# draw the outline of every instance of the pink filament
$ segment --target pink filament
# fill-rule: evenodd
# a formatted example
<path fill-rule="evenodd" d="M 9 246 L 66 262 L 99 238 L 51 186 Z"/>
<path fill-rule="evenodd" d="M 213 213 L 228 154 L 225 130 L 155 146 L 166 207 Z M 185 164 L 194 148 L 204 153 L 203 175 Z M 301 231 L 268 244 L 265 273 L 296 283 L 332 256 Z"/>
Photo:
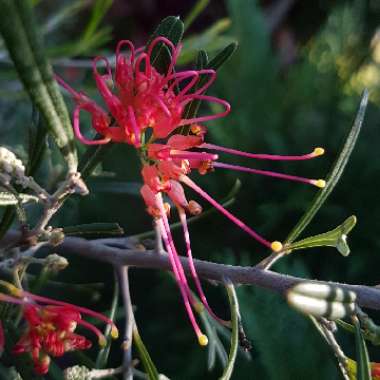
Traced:
<path fill-rule="evenodd" d="M 213 167 L 219 168 L 223 168 L 233 170 L 240 171 L 267 176 L 273 177 L 281 179 L 287 180 L 304 183 L 313 185 L 314 180 L 302 177 L 290 175 L 269 171 L 249 168 L 241 166 L 228 164 L 217 162 L 213 163 Z"/>
<path fill-rule="evenodd" d="M 204 116 L 195 118 L 187 119 L 182 119 L 178 125 L 179 126 L 208 121 L 226 116 L 230 111 L 230 104 L 224 100 L 215 97 L 204 95 L 195 94 L 191 94 L 182 102 L 182 106 L 184 106 L 194 99 L 199 100 L 203 100 L 215 103 L 220 104 L 225 108 L 225 111 L 212 115 Z"/>
<path fill-rule="evenodd" d="M 212 144 L 205 143 L 196 147 L 198 148 L 216 150 L 227 153 L 245 157 L 262 160 L 290 161 L 307 160 L 312 159 L 318 157 L 313 153 L 302 155 L 295 156 L 287 155 L 282 155 L 260 154 L 255 154 L 241 151 Z"/>
<path fill-rule="evenodd" d="M 81 132 L 80 129 L 80 110 L 84 108 L 84 104 L 79 104 L 75 109 L 73 115 L 73 127 L 75 136 L 77 137 L 79 141 L 86 145 L 99 145 L 106 144 L 112 139 L 108 137 L 107 137 L 97 140 L 90 140 L 84 137 Z"/>
<path fill-rule="evenodd" d="M 26 303 L 29 303 L 26 300 L 14 297 L 1 293 L 0 294 L 0 301 L 16 304 L 23 305 Z"/>
<path fill-rule="evenodd" d="M 228 322 L 223 320 L 216 315 L 213 311 L 209 305 L 198 276 L 194 265 L 192 253 L 189 233 L 187 224 L 186 213 L 182 207 L 177 206 L 178 211 L 180 219 L 183 229 L 186 246 L 187 253 L 190 270 L 199 295 L 202 302 L 204 306 L 211 316 L 220 323 L 224 325 L 228 325 Z"/>
<path fill-rule="evenodd" d="M 218 155 L 214 154 L 210 154 L 205 152 L 194 152 L 188 151 L 174 150 L 174 149 L 170 151 L 170 155 L 172 158 L 185 159 L 209 160 L 213 161 L 218 159 Z"/>
<path fill-rule="evenodd" d="M 84 95 L 76 91 L 67 84 L 61 77 L 56 74 L 54 74 L 54 77 L 61 87 L 62 87 L 69 93 L 77 100 L 82 99 L 84 98 L 88 100 L 88 98 Z"/>
<path fill-rule="evenodd" d="M 171 264 L 173 272 L 179 287 L 189 319 L 197 336 L 199 336 L 202 334 L 200 329 L 197 323 L 191 307 L 190 300 L 190 293 L 186 279 L 183 272 L 183 269 L 179 260 L 176 256 L 177 254 L 171 237 L 170 228 L 168 224 L 165 211 L 163 206 L 161 194 L 157 194 L 156 197 L 159 209 L 160 209 L 161 217 L 157 222 L 159 226 L 168 254 Z"/>
<path fill-rule="evenodd" d="M 110 324 L 111 326 L 115 326 L 113 322 L 113 321 L 101 314 L 93 311 L 89 309 L 68 303 L 67 302 L 59 301 L 45 297 L 36 295 L 25 291 L 23 291 L 23 294 L 31 299 L 42 303 L 68 307 L 74 309 L 80 313 L 83 314 L 91 316 L 106 323 L 106 324 Z"/>
<path fill-rule="evenodd" d="M 242 229 L 260 243 L 266 247 L 271 248 L 271 242 L 265 239 L 260 235 L 244 223 L 228 211 L 220 204 L 216 201 L 207 193 L 203 190 L 197 185 L 188 177 L 184 175 L 180 175 L 180 181 L 184 183 L 191 188 L 205 199 L 220 212 L 233 222 L 235 224 Z"/>
<path fill-rule="evenodd" d="M 91 331 L 99 337 L 97 338 L 104 339 L 105 339 L 104 335 L 100 332 L 100 330 L 96 328 L 96 327 L 89 323 L 81 319 L 76 320 L 76 322 L 80 325 L 84 326 L 86 328 Z"/>
<path fill-rule="evenodd" d="M 179 44 L 176 48 L 174 45 L 170 40 L 165 37 L 161 36 L 155 38 L 149 46 L 148 49 L 148 54 L 149 58 L 151 58 L 151 54 L 153 50 L 153 49 L 159 42 L 163 43 L 167 45 L 171 48 L 172 52 L 171 61 L 167 71 L 167 75 L 173 71 L 175 63 L 181 49 L 181 45 Z"/>
<path fill-rule="evenodd" d="M 128 106 L 128 114 L 129 118 L 132 128 L 135 138 L 135 142 L 134 144 L 138 149 L 141 145 L 141 136 L 139 128 L 136 120 L 134 111 L 132 106 Z"/>
<path fill-rule="evenodd" d="M 122 47 L 127 44 L 131 52 L 130 57 L 130 63 L 132 64 L 134 61 L 135 53 L 136 55 L 135 49 L 133 43 L 129 40 L 122 40 L 118 42 L 116 50 L 116 60 L 120 56 Z"/>

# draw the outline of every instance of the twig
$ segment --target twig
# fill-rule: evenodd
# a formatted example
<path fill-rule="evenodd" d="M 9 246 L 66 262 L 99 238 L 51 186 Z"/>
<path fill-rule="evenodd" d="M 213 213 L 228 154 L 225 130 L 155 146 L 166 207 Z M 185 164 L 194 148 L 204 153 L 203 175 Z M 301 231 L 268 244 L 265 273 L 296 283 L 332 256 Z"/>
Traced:
<path fill-rule="evenodd" d="M 123 380 L 133 380 L 132 365 L 132 334 L 134 322 L 133 308 L 132 307 L 129 284 L 128 266 L 122 266 L 118 268 L 118 278 L 124 305 L 125 318 L 124 337 L 122 347 L 124 351 L 123 358 Z"/>
<path fill-rule="evenodd" d="M 142 251 L 137 249 L 124 250 L 98 244 L 96 241 L 89 241 L 81 238 L 73 237 L 66 237 L 63 243 L 59 246 L 54 248 L 54 251 L 61 255 L 71 254 L 86 257 L 115 265 L 127 265 L 131 267 L 152 268 L 167 270 L 171 270 L 169 259 L 166 253 L 158 255 L 155 251 L 151 250 Z M 219 282 L 223 282 L 223 278 L 228 278 L 235 284 L 248 284 L 255 285 L 283 294 L 291 287 L 303 281 L 311 281 L 307 279 L 281 274 L 253 267 L 246 267 L 226 265 L 199 260 L 194 260 L 195 265 L 198 273 L 202 278 Z M 380 290 L 374 287 L 362 285 L 354 285 L 320 281 L 314 281 L 317 283 L 328 283 L 340 286 L 344 289 L 356 292 L 358 299 L 358 304 L 363 307 L 380 310 Z M 190 274 L 190 270 L 187 258 L 182 257 L 180 258 L 186 272 Z"/>
<path fill-rule="evenodd" d="M 345 380 L 350 380 L 350 377 L 347 371 L 347 358 L 339 344 L 336 340 L 333 332 L 331 326 L 331 322 L 323 318 L 314 321 L 318 330 L 325 339 L 328 344 L 333 351 L 335 356 L 337 359 L 342 375 Z"/>

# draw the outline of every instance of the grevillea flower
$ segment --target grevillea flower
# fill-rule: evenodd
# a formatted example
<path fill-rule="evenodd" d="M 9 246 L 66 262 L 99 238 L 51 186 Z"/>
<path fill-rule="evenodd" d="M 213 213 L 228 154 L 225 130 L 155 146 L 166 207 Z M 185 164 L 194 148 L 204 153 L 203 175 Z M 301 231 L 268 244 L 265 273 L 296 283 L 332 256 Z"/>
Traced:
<path fill-rule="evenodd" d="M 118 330 L 111 320 L 100 314 L 86 308 L 32 294 L 28 292 L 23 291 L 4 281 L 0 280 L 0 284 L 5 287 L 12 295 L 0 293 L 0 301 L 16 304 L 22 306 L 23 316 L 26 327 L 24 332 L 19 340 L 13 348 L 12 352 L 16 354 L 29 353 L 33 361 L 35 372 L 39 374 L 46 374 L 49 368 L 51 357 L 59 357 L 70 351 L 87 349 L 91 347 L 92 343 L 86 337 L 74 333 L 78 324 L 96 334 L 98 338 L 99 345 L 104 346 L 106 342 L 104 335 L 94 326 L 82 319 L 82 314 L 91 316 L 112 326 L 111 331 L 111 336 L 116 339 L 118 335 Z"/>
<path fill-rule="evenodd" d="M 87 145 L 104 144 L 110 141 L 130 144 L 136 148 L 142 163 L 141 172 L 144 184 L 141 189 L 141 194 L 146 204 L 148 213 L 154 218 L 169 256 L 173 272 L 180 289 L 188 315 L 201 345 L 207 345 L 207 337 L 201 332 L 192 310 L 197 307 L 182 266 L 170 229 L 169 220 L 171 204 L 176 207 L 183 230 L 191 273 L 201 301 L 210 314 L 221 323 L 228 324 L 216 316 L 209 306 L 193 263 L 189 232 L 187 225 L 187 214 L 194 215 L 202 213 L 202 206 L 193 200 L 188 201 L 183 185 L 189 187 L 257 241 L 273 251 L 281 251 L 283 247 L 279 241 L 269 241 L 228 211 L 190 178 L 191 171 L 196 170 L 201 174 L 206 174 L 216 169 L 227 169 L 263 175 L 324 187 L 325 181 L 306 178 L 223 163 L 215 152 L 235 155 L 258 160 L 307 160 L 324 154 L 323 148 L 317 148 L 311 153 L 299 156 L 284 156 L 264 154 L 253 154 L 211 144 L 205 142 L 207 128 L 199 123 L 225 116 L 230 112 L 230 106 L 226 101 L 203 94 L 216 79 L 216 71 L 208 69 L 200 70 L 173 71 L 182 45 L 175 46 L 166 37 L 157 37 L 145 48 L 136 49 L 130 41 L 120 41 L 116 50 L 116 65 L 114 76 L 108 61 L 103 57 L 94 58 L 93 71 L 96 84 L 107 108 L 107 112 L 81 92 L 75 91 L 58 76 L 57 81 L 73 96 L 76 103 L 73 118 L 74 132 L 79 141 Z M 225 109 L 218 114 L 189 118 L 184 117 L 185 106 L 194 100 L 205 101 L 219 104 Z M 152 63 L 152 52 L 160 45 L 165 45 L 171 51 L 171 60 L 166 73 L 159 73 Z M 94 141 L 84 137 L 80 130 L 79 115 L 82 110 L 91 113 L 93 129 L 103 137 Z M 177 134 L 177 127 L 190 125 L 190 131 L 188 135 Z M 106 73 L 100 74 L 98 68 L 101 61 Z M 124 47 L 128 47 L 129 55 L 121 54 Z"/>

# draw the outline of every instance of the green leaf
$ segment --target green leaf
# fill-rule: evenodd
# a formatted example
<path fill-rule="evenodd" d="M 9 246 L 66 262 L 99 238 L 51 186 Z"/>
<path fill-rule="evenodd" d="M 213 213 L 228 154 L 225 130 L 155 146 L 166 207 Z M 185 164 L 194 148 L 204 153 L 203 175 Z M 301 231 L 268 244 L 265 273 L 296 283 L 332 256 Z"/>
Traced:
<path fill-rule="evenodd" d="M 204 69 L 211 69 L 216 70 L 220 68 L 231 56 L 235 51 L 238 45 L 234 42 L 229 44 L 210 61 L 208 61 L 208 57 L 206 52 L 202 50 L 198 53 L 196 70 Z M 199 110 L 200 105 L 202 101 L 195 99 L 190 102 L 186 107 L 184 113 L 184 119 L 188 119 L 195 118 Z M 201 75 L 199 81 L 194 87 L 193 92 L 204 85 L 206 83 L 208 76 L 206 75 Z M 187 135 L 189 132 L 189 126 L 185 126 L 181 128 L 181 134 Z"/>
<path fill-rule="evenodd" d="M 315 247 L 327 246 L 334 247 L 344 256 L 349 256 L 350 250 L 346 240 L 349 233 L 355 226 L 357 220 L 355 216 L 350 216 L 340 225 L 334 229 L 330 231 L 320 234 L 316 235 L 300 240 L 285 247 L 286 251 L 291 251 L 301 249 L 305 249 Z"/>
<path fill-rule="evenodd" d="M 209 318 L 207 311 L 203 308 L 199 308 L 202 309 L 198 312 L 201 321 L 205 329 L 205 332 L 209 340 L 208 349 L 208 370 L 211 371 L 215 365 L 216 357 L 218 357 L 223 367 L 227 366 L 228 357 L 225 349 L 219 337 L 216 329 L 212 322 L 218 323 L 211 318 Z M 192 296 L 198 301 L 196 302 L 200 302 L 196 295 Z"/>
<path fill-rule="evenodd" d="M 123 235 L 124 233 L 123 229 L 119 225 L 118 223 L 92 223 L 88 224 L 82 224 L 82 225 L 63 227 L 63 231 L 65 235 L 73 235 L 77 236 L 88 235 Z"/>
<path fill-rule="evenodd" d="M 105 347 L 100 350 L 98 354 L 96 359 L 95 368 L 101 369 L 106 368 L 110 351 L 112 338 L 110 337 L 111 331 L 111 326 L 107 323 L 104 334 L 107 339 L 107 343 Z M 116 278 L 115 279 L 114 289 L 113 293 L 111 307 L 110 312 L 108 316 L 113 322 L 115 318 L 118 306 L 119 288 Z"/>
<path fill-rule="evenodd" d="M 133 330 L 133 339 L 143 366 L 147 375 L 149 380 L 159 380 L 160 377 L 158 372 L 145 346 L 140 336 L 137 328 L 135 323 Z"/>
<path fill-rule="evenodd" d="M 195 20 L 209 4 L 211 0 L 198 0 L 190 11 L 188 15 L 186 17 L 184 23 L 184 29 L 188 29 L 190 26 Z"/>
<path fill-rule="evenodd" d="M 365 341 L 363 337 L 361 329 L 359 320 L 354 316 L 353 321 L 355 329 L 355 342 L 356 350 L 357 372 L 357 380 L 372 380 L 371 374 L 371 370 L 369 357 Z"/>
<path fill-rule="evenodd" d="M 56 83 L 53 78 L 53 74 L 52 69 L 46 58 L 44 48 L 41 40 L 36 28 L 36 24 L 33 12 L 29 2 L 25 0 L 0 0 L 0 30 L 21 81 L 22 82 L 32 101 L 45 120 L 47 128 L 54 138 L 63 155 L 67 162 L 70 171 L 75 172 L 77 168 L 77 159 L 70 119 L 63 99 Z"/>
<path fill-rule="evenodd" d="M 207 66 L 207 68 L 217 70 L 229 59 L 236 50 L 238 46 L 237 42 L 233 42 L 228 45 L 221 51 L 211 60 L 209 62 Z"/>
<path fill-rule="evenodd" d="M 26 170 L 26 175 L 33 176 L 33 175 L 39 166 L 42 160 L 45 151 L 47 140 L 46 142 L 47 133 L 48 133 L 44 123 L 37 110 L 33 110 L 33 119 L 28 131 L 29 132 L 28 145 L 28 160 Z"/>
<path fill-rule="evenodd" d="M 240 314 L 238 301 L 234 285 L 230 282 L 225 285 L 227 292 L 230 305 L 232 330 L 231 337 L 231 344 L 230 351 L 228 357 L 228 361 L 220 380 L 228 380 L 231 378 L 237 354 L 239 342 L 239 334 Z"/>
<path fill-rule="evenodd" d="M 368 102 L 368 92 L 366 89 L 363 93 L 357 114 L 352 127 L 349 133 L 340 153 L 329 174 L 328 174 L 325 187 L 321 189 L 314 199 L 311 205 L 290 233 L 285 241 L 285 244 L 292 243 L 304 230 L 308 226 L 324 203 L 337 184 L 342 175 L 350 157 L 360 133 L 365 114 L 366 109 Z"/>
<path fill-rule="evenodd" d="M 169 16 L 162 20 L 156 29 L 147 42 L 146 47 L 149 47 L 150 44 L 156 37 L 161 36 L 165 37 L 171 41 L 176 46 L 181 40 L 183 35 L 184 29 L 184 25 L 180 18 L 173 16 Z M 151 62 L 152 66 L 156 68 L 160 73 L 166 73 L 171 61 L 171 54 L 169 50 L 166 45 L 162 43 L 158 43 L 153 50 L 151 56 Z"/>
<path fill-rule="evenodd" d="M 113 3 L 113 0 L 96 0 L 92 7 L 92 12 L 88 23 L 84 31 L 81 39 L 85 41 L 91 39 L 97 30 L 100 23 Z"/>
<path fill-rule="evenodd" d="M 78 170 L 81 174 L 81 178 L 85 179 L 90 176 L 99 163 L 100 163 L 107 153 L 108 154 L 114 145 L 111 141 L 110 143 L 103 145 L 99 145 L 89 146 L 84 154 L 81 158 L 79 164 Z M 96 139 L 100 136 L 96 134 L 95 139 Z"/>

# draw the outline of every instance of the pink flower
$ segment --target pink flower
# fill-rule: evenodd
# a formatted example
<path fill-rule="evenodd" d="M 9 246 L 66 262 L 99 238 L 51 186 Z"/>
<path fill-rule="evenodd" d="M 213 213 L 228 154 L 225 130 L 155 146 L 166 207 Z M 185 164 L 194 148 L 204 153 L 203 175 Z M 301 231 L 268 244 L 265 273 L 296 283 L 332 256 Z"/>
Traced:
<path fill-rule="evenodd" d="M 206 143 L 207 128 L 199 123 L 225 116 L 230 112 L 230 106 L 226 101 L 204 94 L 216 78 L 216 72 L 210 69 L 198 70 L 174 71 L 175 64 L 181 48 L 164 37 L 157 37 L 145 48 L 136 49 L 130 41 L 120 41 L 116 50 L 116 69 L 113 77 L 109 61 L 102 57 L 94 58 L 93 72 L 97 87 L 106 105 L 108 113 L 101 108 L 84 94 L 71 89 L 61 78 L 57 77 L 58 82 L 73 96 L 76 103 L 73 120 L 75 136 L 84 144 L 104 144 L 110 141 L 127 143 L 135 147 L 142 163 L 141 174 L 144 182 L 141 191 L 148 213 L 154 218 L 163 241 L 191 323 L 201 345 L 207 344 L 207 337 L 201 332 L 193 312 L 198 306 L 193 297 L 170 230 L 169 220 L 171 204 L 175 206 L 182 226 L 191 274 L 202 303 L 211 315 L 222 324 L 228 324 L 214 314 L 207 301 L 194 266 L 187 222 L 187 214 L 196 215 L 202 212 L 202 207 L 196 201 L 187 199 L 184 186 L 190 188 L 258 242 L 274 251 L 280 251 L 284 248 L 279 241 L 269 241 L 227 210 L 194 182 L 190 177 L 192 169 L 203 175 L 218 169 L 227 169 L 257 174 L 324 187 L 325 181 L 311 179 L 225 163 L 220 161 L 217 153 L 237 155 L 246 158 L 264 160 L 308 160 L 324 154 L 323 148 L 317 148 L 311 153 L 299 156 L 284 156 L 264 154 L 253 154 L 233 149 Z M 224 107 L 223 111 L 217 114 L 187 119 L 184 115 L 185 106 L 195 99 L 219 104 Z M 171 53 L 171 60 L 166 73 L 159 73 L 152 64 L 152 51 L 159 43 L 167 46 Z M 81 110 L 91 113 L 93 128 L 103 137 L 99 140 L 89 140 L 82 135 L 79 125 L 79 114 Z M 190 125 L 190 132 L 187 136 L 176 133 L 177 127 Z M 99 74 L 98 62 L 104 62 L 105 73 Z M 208 78 L 204 85 L 198 87 L 201 76 Z M 121 54 L 125 46 L 129 51 L 129 55 Z"/>
<path fill-rule="evenodd" d="M 119 41 L 116 51 L 116 68 L 114 78 L 108 60 L 103 57 L 94 58 L 93 73 L 97 87 L 107 107 L 109 113 L 112 117 L 82 92 L 78 92 L 69 87 L 60 77 L 56 76 L 58 81 L 73 97 L 77 104 L 74 113 L 73 123 L 75 135 L 82 143 L 90 145 L 97 144 L 104 144 L 110 141 L 128 143 L 138 148 L 143 144 L 142 136 L 148 128 L 152 130 L 154 138 L 165 138 L 180 126 L 222 117 L 229 113 L 230 107 L 228 103 L 223 100 L 203 94 L 215 79 L 216 74 L 214 70 L 189 70 L 181 72 L 174 72 L 174 67 L 182 46 L 174 46 L 171 41 L 163 37 L 156 37 L 145 51 L 141 48 L 135 49 L 134 45 L 128 40 Z M 221 104 L 226 109 L 219 114 L 189 119 L 181 117 L 186 105 L 194 99 Z M 151 53 L 158 44 L 164 44 L 171 50 L 172 60 L 166 73 L 160 73 L 151 65 Z M 91 114 L 93 128 L 104 137 L 99 140 L 89 140 L 81 134 L 79 117 L 82 110 Z M 202 74 L 210 77 L 205 84 L 198 89 L 194 90 Z M 103 62 L 105 67 L 105 73 L 99 73 L 98 62 Z M 123 47 L 129 48 L 129 57 L 122 54 Z M 177 93 L 176 89 L 183 83 L 183 88 Z"/>
<path fill-rule="evenodd" d="M 77 325 L 81 325 L 97 335 L 99 344 L 104 346 L 106 341 L 104 336 L 96 327 L 82 319 L 82 314 L 86 314 L 113 326 L 112 327 L 111 337 L 117 338 L 118 334 L 117 328 L 112 321 L 100 314 L 85 308 L 39 296 L 23 291 L 4 281 L 0 283 L 7 288 L 12 294 L 12 296 L 0 293 L 0 301 L 7 302 L 20 305 L 23 310 L 23 318 L 26 324 L 26 327 L 21 337 L 11 351 L 15 354 L 29 353 L 33 361 L 35 372 L 39 374 L 46 374 L 49 368 L 51 357 L 59 357 L 70 351 L 79 350 L 84 350 L 90 348 L 92 344 L 87 338 L 75 333 Z"/>

